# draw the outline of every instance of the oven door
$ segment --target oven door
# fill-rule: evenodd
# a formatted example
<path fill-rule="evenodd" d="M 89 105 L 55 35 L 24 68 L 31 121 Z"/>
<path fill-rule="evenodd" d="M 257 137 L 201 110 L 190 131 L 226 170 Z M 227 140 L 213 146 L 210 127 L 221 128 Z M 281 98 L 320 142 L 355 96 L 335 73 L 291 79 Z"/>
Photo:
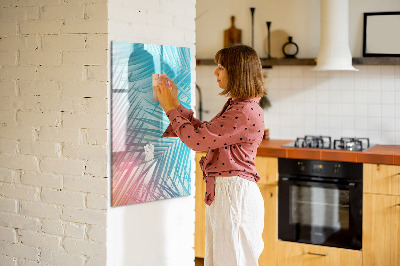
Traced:
<path fill-rule="evenodd" d="M 282 240 L 336 247 L 360 250 L 362 246 L 362 181 L 356 182 L 345 182 L 332 179 L 328 180 L 312 177 L 284 177 L 280 176 L 279 182 L 278 221 L 278 238 Z"/>

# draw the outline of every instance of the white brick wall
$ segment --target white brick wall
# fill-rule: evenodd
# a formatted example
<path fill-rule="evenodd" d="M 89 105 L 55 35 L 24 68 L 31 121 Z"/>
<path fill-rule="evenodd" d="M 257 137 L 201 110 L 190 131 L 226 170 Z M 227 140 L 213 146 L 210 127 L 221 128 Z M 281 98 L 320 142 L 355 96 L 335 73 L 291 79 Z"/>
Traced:
<path fill-rule="evenodd" d="M 0 149 L 0 265 L 106 265 L 106 244 L 107 181 L 106 177 L 107 153 L 107 56 L 108 38 L 107 19 L 108 13 L 106 0 L 85 0 L 75 1 L 53 0 L 1 0 L 0 5 Z"/>

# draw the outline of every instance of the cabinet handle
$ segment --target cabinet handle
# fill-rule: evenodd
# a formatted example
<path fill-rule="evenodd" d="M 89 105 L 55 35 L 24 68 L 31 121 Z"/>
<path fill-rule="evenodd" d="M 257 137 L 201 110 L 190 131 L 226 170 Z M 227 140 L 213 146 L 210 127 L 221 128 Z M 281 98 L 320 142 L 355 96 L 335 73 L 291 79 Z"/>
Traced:
<path fill-rule="evenodd" d="M 396 204 L 399 206 L 400 206 L 400 204 Z"/>
<path fill-rule="evenodd" d="M 308 252 L 308 254 L 313 255 L 324 256 L 328 256 L 328 254 L 322 254 L 318 253 Z"/>

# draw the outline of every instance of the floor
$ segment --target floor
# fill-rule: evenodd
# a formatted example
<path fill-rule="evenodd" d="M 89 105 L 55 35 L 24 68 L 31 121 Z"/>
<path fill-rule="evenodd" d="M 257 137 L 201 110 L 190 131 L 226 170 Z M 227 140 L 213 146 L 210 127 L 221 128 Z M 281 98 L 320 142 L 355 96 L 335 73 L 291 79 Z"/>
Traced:
<path fill-rule="evenodd" d="M 204 259 L 202 258 L 197 258 L 196 256 L 195 261 L 195 266 L 203 266 L 204 264 Z"/>

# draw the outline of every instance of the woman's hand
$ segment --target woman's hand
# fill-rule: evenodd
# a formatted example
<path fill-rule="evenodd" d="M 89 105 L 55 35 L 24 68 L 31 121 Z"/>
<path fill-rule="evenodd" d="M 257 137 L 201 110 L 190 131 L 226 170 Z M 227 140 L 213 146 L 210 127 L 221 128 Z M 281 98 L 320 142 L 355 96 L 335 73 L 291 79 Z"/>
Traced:
<path fill-rule="evenodd" d="M 178 108 L 180 104 L 179 100 L 178 99 L 178 89 L 177 85 L 173 82 L 173 80 L 167 77 L 166 76 L 166 80 L 170 83 L 171 88 L 172 86 L 171 95 L 172 101 L 175 108 Z"/>
<path fill-rule="evenodd" d="M 164 77 L 160 77 L 160 81 L 156 87 L 153 86 L 153 90 L 156 92 L 159 102 L 165 113 L 172 109 L 175 109 L 170 87 L 168 83 L 168 80 Z"/>

